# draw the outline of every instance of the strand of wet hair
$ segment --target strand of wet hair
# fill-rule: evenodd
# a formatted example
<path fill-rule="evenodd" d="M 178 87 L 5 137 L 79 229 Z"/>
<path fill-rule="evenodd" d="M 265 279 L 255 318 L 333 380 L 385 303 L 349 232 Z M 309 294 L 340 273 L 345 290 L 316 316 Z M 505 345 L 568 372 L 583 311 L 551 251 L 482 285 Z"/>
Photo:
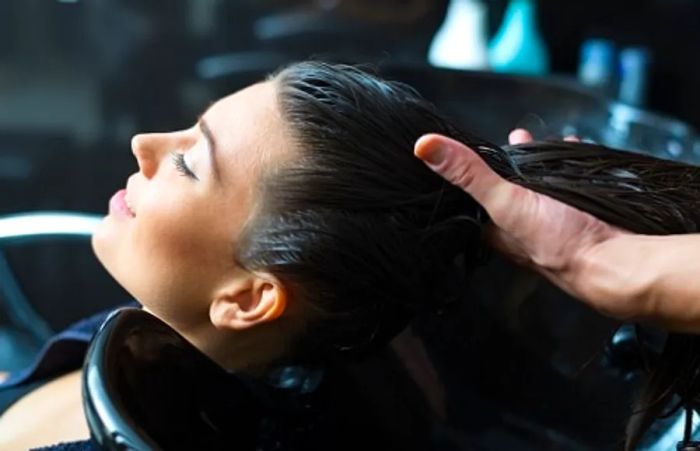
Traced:
<path fill-rule="evenodd" d="M 466 143 L 475 149 L 497 173 L 513 182 L 561 201 L 593 215 L 611 224 L 634 233 L 660 235 L 700 232 L 700 168 L 690 165 L 641 154 L 613 149 L 597 144 L 559 141 L 541 141 L 500 148 L 480 140 L 464 139 Z M 700 337 L 695 335 L 669 333 L 662 350 L 651 364 L 647 380 L 636 398 L 626 430 L 625 450 L 636 449 L 645 433 L 656 419 L 674 414 L 682 408 L 698 409 L 700 405 Z"/>

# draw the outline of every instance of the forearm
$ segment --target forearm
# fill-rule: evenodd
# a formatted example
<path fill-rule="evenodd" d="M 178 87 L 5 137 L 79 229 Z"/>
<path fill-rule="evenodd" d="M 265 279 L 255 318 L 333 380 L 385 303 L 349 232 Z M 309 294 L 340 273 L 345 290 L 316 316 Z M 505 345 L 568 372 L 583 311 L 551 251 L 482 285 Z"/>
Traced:
<path fill-rule="evenodd" d="M 579 276 L 576 281 L 577 289 L 594 308 L 622 319 L 648 321 L 678 332 L 700 333 L 700 234 L 657 236 L 622 234 L 591 249 L 580 261 Z"/>

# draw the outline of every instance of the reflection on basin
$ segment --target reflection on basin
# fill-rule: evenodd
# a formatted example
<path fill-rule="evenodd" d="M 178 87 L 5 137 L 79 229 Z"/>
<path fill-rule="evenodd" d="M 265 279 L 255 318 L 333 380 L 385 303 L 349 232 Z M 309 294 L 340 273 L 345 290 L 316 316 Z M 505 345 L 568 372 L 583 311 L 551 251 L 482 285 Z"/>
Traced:
<path fill-rule="evenodd" d="M 575 134 L 583 139 L 618 148 L 644 152 L 660 157 L 696 164 L 700 162 L 700 139 L 693 128 L 679 120 L 607 99 L 567 78 L 539 79 L 473 71 L 430 70 L 403 66 L 386 68 L 385 73 L 390 77 L 409 83 L 456 119 L 467 130 L 496 143 L 503 143 L 509 131 L 516 127 L 528 128 L 537 139 L 559 138 L 565 135 Z"/>
<path fill-rule="evenodd" d="M 621 103 L 612 103 L 609 108 L 610 116 L 606 126 L 598 135 L 600 142 L 610 146 L 651 153 L 656 156 L 696 164 L 700 162 L 700 141 L 694 130 L 688 125 L 675 119 L 646 111 Z"/>

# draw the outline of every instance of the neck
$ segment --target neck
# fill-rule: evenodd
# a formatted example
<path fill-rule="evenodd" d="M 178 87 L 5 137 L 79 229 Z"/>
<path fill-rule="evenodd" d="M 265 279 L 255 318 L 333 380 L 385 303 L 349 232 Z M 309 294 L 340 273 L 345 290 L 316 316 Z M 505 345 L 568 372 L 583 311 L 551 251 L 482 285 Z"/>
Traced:
<path fill-rule="evenodd" d="M 238 373 L 243 373 L 255 376 L 263 374 L 271 364 L 283 358 L 288 352 L 287 341 L 279 326 L 271 324 L 267 325 L 261 325 L 243 331 L 217 330 L 213 325 L 209 324 L 201 330 L 186 336 L 189 341 L 202 352 L 226 370 Z"/>

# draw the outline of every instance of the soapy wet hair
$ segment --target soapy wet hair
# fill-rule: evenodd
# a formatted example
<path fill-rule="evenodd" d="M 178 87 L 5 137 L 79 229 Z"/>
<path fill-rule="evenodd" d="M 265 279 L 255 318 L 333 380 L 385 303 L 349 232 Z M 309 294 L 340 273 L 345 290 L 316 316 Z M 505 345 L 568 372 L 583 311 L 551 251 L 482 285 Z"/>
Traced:
<path fill-rule="evenodd" d="M 259 187 L 260 206 L 241 237 L 237 259 L 246 269 L 270 271 L 294 289 L 294 293 L 313 313 L 305 331 L 297 339 L 295 348 L 304 356 L 361 355 L 386 343 L 422 311 L 453 301 L 470 302 L 464 279 L 483 258 L 482 226 L 489 220 L 482 208 L 460 189 L 444 181 L 413 155 L 414 142 L 428 132 L 445 134 L 471 147 L 500 175 L 513 182 L 562 201 L 628 231 L 647 234 L 697 233 L 700 226 L 700 171 L 696 167 L 587 143 L 557 142 L 535 142 L 503 148 L 460 130 L 408 85 L 384 80 L 356 67 L 318 62 L 302 62 L 285 67 L 271 78 L 277 86 L 279 108 L 292 133 L 299 157 L 265 173 Z M 692 348 L 696 338 L 673 334 L 668 340 L 659 367 L 639 399 L 640 412 L 630 423 L 627 447 L 632 450 L 652 420 L 678 392 L 686 405 L 698 394 L 696 370 L 700 367 Z"/>

